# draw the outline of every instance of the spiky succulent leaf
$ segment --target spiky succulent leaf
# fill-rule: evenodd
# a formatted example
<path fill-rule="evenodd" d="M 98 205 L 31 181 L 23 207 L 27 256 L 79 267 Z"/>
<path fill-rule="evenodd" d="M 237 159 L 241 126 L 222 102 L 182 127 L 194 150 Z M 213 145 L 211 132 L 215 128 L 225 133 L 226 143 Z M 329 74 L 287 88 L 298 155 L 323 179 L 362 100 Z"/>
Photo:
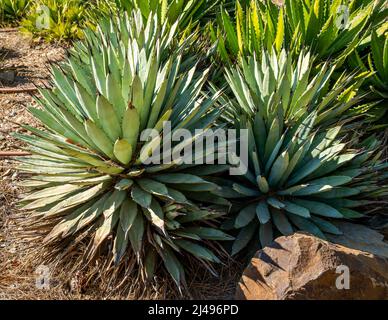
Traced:
<path fill-rule="evenodd" d="M 386 21 L 372 29 L 369 35 L 358 49 L 348 58 L 349 67 L 354 68 L 358 68 L 363 71 L 370 71 L 374 74 L 365 81 L 361 89 L 368 94 L 366 98 L 367 102 L 364 107 L 367 112 L 371 115 L 371 119 L 375 121 L 380 120 L 377 125 L 387 126 L 387 123 L 385 119 L 388 108 L 387 97 L 388 99 L 388 65 L 387 61 L 388 53 L 388 22 Z M 385 16 L 388 9 L 385 8 Z"/>
<path fill-rule="evenodd" d="M 224 10 L 220 13 L 216 25 L 218 29 L 209 33 L 215 39 L 224 36 L 218 45 L 218 50 L 225 63 L 254 53 L 260 56 L 263 49 L 270 50 L 274 45 L 279 53 L 282 47 L 289 49 L 296 57 L 306 46 L 318 56 L 319 63 L 330 57 L 336 59 L 339 66 L 345 59 L 357 46 L 362 39 L 367 35 L 366 30 L 372 25 L 383 19 L 378 15 L 382 2 L 378 4 L 373 0 L 361 1 L 328 1 L 316 0 L 312 1 L 298 0 L 288 0 L 280 2 L 268 0 L 264 1 L 252 0 L 246 4 L 242 1 L 237 1 L 235 17 L 231 16 Z"/>
<path fill-rule="evenodd" d="M 269 152 L 275 147 L 274 141 L 278 142 L 284 123 L 298 122 L 305 114 L 315 110 L 317 114 L 316 124 L 327 125 L 339 120 L 353 117 L 352 107 L 356 105 L 361 98 L 355 94 L 369 72 L 356 75 L 341 76 L 335 83 L 333 73 L 336 66 L 326 63 L 314 74 L 312 70 L 314 61 L 310 52 L 302 52 L 296 60 L 284 50 L 278 55 L 272 49 L 271 53 L 264 51 L 261 55 L 262 59 L 252 56 L 242 59 L 242 68 L 226 70 L 226 79 L 235 97 L 232 101 L 232 114 L 236 108 L 233 104 L 238 104 L 237 110 L 241 109 L 252 118 L 257 114 L 255 121 L 258 127 L 264 128 L 264 124 L 270 127 L 267 133 L 265 131 L 258 133 L 257 141 L 260 154 L 264 152 L 266 158 L 270 156 Z M 239 116 L 234 114 L 233 118 Z"/>
<path fill-rule="evenodd" d="M 381 153 L 377 152 L 379 145 L 377 139 L 373 136 L 362 142 L 357 137 L 347 136 L 346 132 L 338 122 L 335 126 L 321 125 L 324 119 L 322 115 L 331 114 L 338 115 L 337 108 L 342 108 L 335 100 L 325 97 L 318 99 L 322 85 L 321 80 L 328 77 L 326 68 L 311 80 L 307 77 L 310 66 L 307 54 L 300 57 L 297 67 L 293 67 L 292 61 L 282 52 L 279 58 L 263 53 L 262 63 L 253 57 L 247 63 L 243 63 L 243 71 L 233 69 L 228 71 L 226 76 L 236 100 L 233 104 L 236 114 L 234 121 L 238 127 L 248 131 L 248 141 L 239 141 L 248 145 L 248 174 L 235 178 L 234 189 L 241 196 L 231 195 L 237 212 L 232 219 L 235 228 L 242 228 L 232 249 L 234 255 L 250 243 L 257 246 L 255 234 L 259 233 L 261 246 L 267 245 L 275 234 L 288 234 L 299 229 L 323 238 L 325 233 L 339 233 L 338 229 L 331 221 L 338 219 L 350 219 L 363 216 L 357 208 L 363 206 L 371 199 L 377 199 L 388 192 L 386 177 L 388 166 L 381 159 Z M 292 75 L 289 82 L 283 80 Z"/>
<path fill-rule="evenodd" d="M 230 8 L 232 1 L 226 0 L 199 0 L 195 1 L 177 0 L 117 0 L 118 4 L 129 12 L 135 9 L 139 9 L 144 17 L 148 17 L 152 12 L 156 12 L 162 22 L 167 22 L 172 24 L 179 18 L 180 22 L 179 23 L 183 29 L 191 23 L 196 23 L 202 20 L 207 20 L 215 15 L 220 4 L 223 4 Z"/>
<path fill-rule="evenodd" d="M 192 203 L 189 199 L 201 199 L 201 193 L 206 192 L 213 201 L 226 201 L 212 193 L 218 186 L 192 173 L 187 173 L 175 162 L 158 162 L 166 155 L 173 154 L 174 143 L 163 154 L 151 152 L 164 145 L 164 121 L 170 123 L 172 132 L 178 128 L 191 130 L 207 128 L 222 110 L 210 110 L 216 98 L 203 95 L 202 88 L 206 80 L 207 71 L 198 71 L 192 59 L 185 60 L 186 43 L 174 47 L 174 35 L 178 22 L 171 27 L 160 23 L 156 14 L 145 20 L 138 10 L 130 15 L 101 23 L 96 33 L 86 30 L 84 41 L 77 43 L 68 60 L 53 69 L 53 88 L 41 89 L 41 97 L 36 99 L 42 108 L 31 110 L 47 129 L 42 130 L 26 127 L 33 135 L 16 135 L 30 146 L 33 156 L 20 159 L 19 170 L 33 174 L 27 184 L 30 188 L 29 195 L 23 200 L 32 217 L 40 217 L 49 225 L 55 221 L 54 226 L 45 239 L 46 246 L 90 231 L 90 245 L 84 257 L 89 261 L 99 255 L 105 242 L 114 241 L 109 251 L 116 265 L 135 256 L 140 267 L 145 267 L 144 273 L 150 278 L 158 256 L 179 287 L 185 283 L 181 256 L 186 253 L 198 259 L 211 270 L 209 263 L 219 261 L 205 243 L 210 240 L 231 240 L 230 236 L 216 229 L 212 222 L 221 215 L 211 210 L 200 210 L 201 202 Z M 195 144 L 196 136 L 185 143 Z"/>

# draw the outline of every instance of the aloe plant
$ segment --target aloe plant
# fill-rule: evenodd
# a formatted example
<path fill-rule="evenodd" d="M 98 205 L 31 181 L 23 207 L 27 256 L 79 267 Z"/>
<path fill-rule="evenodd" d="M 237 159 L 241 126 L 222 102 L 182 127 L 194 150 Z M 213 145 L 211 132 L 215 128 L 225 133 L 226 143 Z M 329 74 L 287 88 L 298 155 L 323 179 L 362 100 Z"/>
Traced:
<path fill-rule="evenodd" d="M 372 32 L 371 39 L 371 56 L 368 57 L 369 65 L 370 69 L 374 72 L 374 76 L 371 78 L 375 92 L 385 99 L 388 98 L 388 59 L 388 24 L 385 24 L 386 30 L 381 36 L 378 36 L 376 32 Z"/>
<path fill-rule="evenodd" d="M 369 71 L 374 74 L 366 80 L 362 88 L 367 96 L 368 103 L 375 106 L 370 114 L 373 120 L 377 121 L 375 125 L 371 128 L 381 128 L 387 126 L 387 122 L 384 118 L 388 111 L 388 105 L 387 101 L 388 95 L 388 65 L 387 61 L 388 57 L 388 23 L 386 22 L 379 27 L 373 30 L 360 49 L 355 51 L 349 58 L 349 63 L 350 67 L 359 69 L 363 71 Z"/>
<path fill-rule="evenodd" d="M 108 17 L 114 9 L 114 4 L 113 0 L 102 1 L 98 0 L 89 1 L 81 0 L 36 0 L 31 6 L 29 13 L 20 23 L 22 32 L 36 38 L 41 38 L 49 42 L 68 42 L 82 38 L 84 28 L 94 28 L 102 17 Z"/>
<path fill-rule="evenodd" d="M 368 29 L 377 19 L 382 19 L 379 14 L 383 1 L 367 0 L 363 1 L 353 0 L 349 2 L 340 0 L 334 1 L 315 0 L 311 1 L 301 0 L 286 0 L 283 5 L 276 4 L 269 0 L 263 1 L 252 0 L 248 6 L 237 1 L 235 17 L 231 17 L 226 10 L 221 10 L 216 26 L 210 26 L 210 35 L 214 41 L 219 41 L 218 47 L 219 55 L 226 64 L 241 57 L 255 53 L 259 55 L 263 50 L 270 50 L 274 46 L 279 53 L 283 47 L 291 51 L 296 57 L 305 46 L 319 57 L 318 63 L 329 58 L 336 59 L 338 65 L 354 50 L 365 36 Z"/>
<path fill-rule="evenodd" d="M 171 121 L 172 131 L 179 128 L 191 130 L 210 127 L 220 113 L 220 109 L 210 110 L 218 97 L 201 94 L 208 72 L 196 72 L 195 60 L 184 60 L 184 53 L 187 43 L 175 48 L 173 37 L 179 22 L 170 27 L 159 22 L 157 15 L 152 15 L 146 21 L 137 10 L 130 15 L 102 23 L 96 32 L 86 31 L 85 40 L 77 44 L 64 64 L 52 67 L 52 89 L 41 89 L 37 102 L 43 108 L 30 108 L 31 113 L 45 125 L 45 130 L 24 126 L 32 135 L 15 134 L 19 138 L 27 143 L 33 156 L 20 159 L 19 170 L 33 175 L 23 185 L 31 190 L 23 200 L 25 210 L 30 213 L 30 221 L 41 220 L 47 233 L 43 242 L 49 253 L 61 261 L 50 248 L 63 249 L 64 238 L 71 242 L 76 236 L 84 238 L 90 243 L 81 259 L 90 262 L 104 252 L 105 244 L 110 244 L 104 256 L 118 266 L 138 266 L 142 280 L 149 280 L 166 269 L 179 288 L 185 285 L 184 261 L 190 256 L 212 271 L 211 263 L 220 262 L 215 254 L 216 244 L 209 246 L 208 241 L 232 240 L 230 236 L 217 229 L 217 219 L 224 214 L 204 206 L 205 200 L 222 205 L 227 204 L 226 200 L 211 194 L 218 186 L 203 179 L 204 169 L 187 168 L 174 162 L 155 164 L 146 162 L 151 158 L 156 147 L 163 145 L 164 121 Z M 145 129 L 155 129 L 160 135 L 150 136 Z M 196 136 L 182 143 L 195 143 Z M 176 144 L 163 152 L 172 152 Z"/>
<path fill-rule="evenodd" d="M 162 22 L 168 21 L 171 25 L 179 18 L 181 30 L 185 29 L 190 23 L 196 23 L 202 20 L 208 20 L 216 15 L 219 5 L 223 4 L 226 8 L 230 9 L 234 7 L 234 1 L 228 0 L 149 0 L 116 0 L 117 4 L 129 12 L 134 9 L 139 9 L 144 17 L 148 17 L 151 12 L 157 12 L 157 13 Z"/>
<path fill-rule="evenodd" d="M 25 17 L 28 11 L 31 4 L 31 0 L 0 0 L 0 24 L 7 25 L 7 24 L 14 25 L 18 23 L 21 19 Z"/>

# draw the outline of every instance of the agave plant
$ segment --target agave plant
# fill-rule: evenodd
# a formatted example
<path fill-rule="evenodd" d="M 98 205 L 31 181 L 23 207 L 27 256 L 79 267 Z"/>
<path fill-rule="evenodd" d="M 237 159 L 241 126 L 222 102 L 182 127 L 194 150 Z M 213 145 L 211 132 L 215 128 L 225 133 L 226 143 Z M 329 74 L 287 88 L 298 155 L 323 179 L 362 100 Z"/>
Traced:
<path fill-rule="evenodd" d="M 316 118 L 316 112 L 304 118 L 299 125 L 280 130 L 278 124 L 282 120 L 275 115 L 275 120 L 271 123 L 258 111 L 254 119 L 242 120 L 241 126 L 249 131 L 249 172 L 241 179 L 225 183 L 224 191 L 235 201 L 235 216 L 226 226 L 240 229 L 232 248 L 232 254 L 236 254 L 249 244 L 257 248 L 260 242 L 263 247 L 269 244 L 279 234 L 288 235 L 297 230 L 303 230 L 324 239 L 326 234 L 341 234 L 341 230 L 332 222 L 338 219 L 354 219 L 365 216 L 356 208 L 364 206 L 376 197 L 386 197 L 388 190 L 387 185 L 382 182 L 387 178 L 387 164 L 378 159 L 382 154 L 375 151 L 379 148 L 376 138 L 371 138 L 355 148 L 354 144 L 338 139 L 341 126 L 326 130 L 313 130 L 313 124 Z"/>
<path fill-rule="evenodd" d="M 206 59 L 212 55 L 216 49 L 216 44 L 212 44 L 209 38 L 202 34 L 202 27 L 206 22 L 215 18 L 217 14 L 220 3 L 228 9 L 234 8 L 234 0 L 192 0 L 188 1 L 184 0 L 116 0 L 116 4 L 121 11 L 131 12 L 136 9 L 141 11 L 143 17 L 147 18 L 151 12 L 156 12 L 160 20 L 170 25 L 174 24 L 178 19 L 179 25 L 175 38 L 179 41 L 187 37 L 196 37 L 192 41 L 196 43 L 191 47 L 191 51 L 200 56 Z M 220 76 L 215 69 L 213 73 L 209 76 L 212 80 Z M 213 49 L 208 50 L 209 46 Z M 205 65 L 209 65 L 208 61 Z"/>
<path fill-rule="evenodd" d="M 263 53 L 263 68 L 259 66 L 259 62 L 252 57 L 249 63 L 243 63 L 244 74 L 237 70 L 232 70 L 227 73 L 227 79 L 238 102 L 233 104 L 242 114 L 235 120 L 240 128 L 248 130 L 248 141 L 240 141 L 248 144 L 248 173 L 232 181 L 217 179 L 218 183 L 223 184 L 223 189 L 217 193 L 235 200 L 234 210 L 235 215 L 224 227 L 241 229 L 232 248 L 232 253 L 236 254 L 249 244 L 265 246 L 271 242 L 274 235 L 281 234 L 287 235 L 299 229 L 325 239 L 325 233 L 340 234 L 340 231 L 331 220 L 360 218 L 364 215 L 356 208 L 368 204 L 368 199 L 386 196 L 388 191 L 386 183 L 388 165 L 381 160 L 381 152 L 378 152 L 379 144 L 373 136 L 361 143 L 357 137 L 348 137 L 339 120 L 331 128 L 321 123 L 333 114 L 335 118 L 343 106 L 336 106 L 326 97 L 311 109 L 303 107 L 306 101 L 316 101 L 317 89 L 323 85 L 319 79 L 325 78 L 326 71 L 316 76 L 307 90 L 289 94 L 290 82 L 285 86 L 283 81 L 277 81 L 267 64 L 268 53 Z M 294 73 L 295 84 L 291 85 L 295 88 L 306 85 L 307 79 L 299 78 L 298 73 Z M 281 71 L 283 65 L 292 69 L 290 64 L 284 64 L 285 55 L 284 50 L 277 64 Z M 330 105 L 327 110 L 322 112 L 321 103 Z M 279 70 L 276 74 L 283 80 L 283 73 Z M 302 70 L 303 62 L 296 70 Z"/>
<path fill-rule="evenodd" d="M 315 54 L 319 57 L 318 62 L 331 58 L 341 62 L 354 50 L 367 33 L 365 32 L 377 19 L 381 22 L 380 10 L 384 1 L 367 0 L 363 1 L 354 0 L 348 1 L 315 0 L 311 1 L 301 0 L 288 0 L 281 2 L 267 0 L 263 1 L 251 0 L 247 7 L 237 0 L 236 5 L 235 22 L 225 9 L 220 13 L 216 27 L 210 26 L 210 35 L 214 41 L 218 40 L 218 49 L 220 57 L 226 63 L 254 53 L 258 55 L 264 50 L 270 50 L 274 46 L 279 53 L 283 47 L 289 49 L 296 57 L 306 45 Z"/>
<path fill-rule="evenodd" d="M 65 243 L 71 243 L 75 236 L 89 241 L 89 245 L 82 258 L 89 262 L 103 254 L 117 265 L 125 266 L 131 271 L 136 264 L 143 280 L 159 275 L 161 262 L 179 287 L 185 284 L 185 271 L 183 265 L 186 256 L 192 256 L 212 271 L 211 262 L 220 262 L 214 252 L 217 244 L 207 245 L 210 240 L 232 240 L 230 236 L 217 229 L 216 219 L 223 214 L 201 205 L 206 199 L 217 204 L 228 204 L 224 199 L 211 194 L 217 187 L 200 176 L 219 170 L 216 166 L 208 169 L 184 166 L 172 161 L 155 164 L 149 162 L 157 147 L 163 145 L 164 122 L 169 121 L 173 132 L 179 128 L 189 130 L 209 128 L 220 113 L 220 109 L 210 110 L 218 95 L 209 97 L 201 92 L 208 72 L 196 72 L 195 59 L 184 60 L 185 43 L 178 47 L 173 46 L 173 38 L 178 22 L 170 28 L 160 24 L 157 15 L 151 15 L 146 21 L 138 10 L 129 17 L 126 15 L 101 25 L 95 33 L 87 31 L 85 40 L 77 44 L 64 64 L 52 67 L 53 88 L 41 89 L 42 98 L 37 98 L 38 104 L 44 109 L 30 108 L 31 113 L 47 128 L 43 131 L 25 125 L 32 135 L 15 135 L 28 144 L 32 156 L 20 159 L 20 170 L 33 175 L 23 184 L 31 190 L 23 200 L 33 225 L 43 225 L 47 232 L 43 243 L 50 248 L 62 250 Z M 195 137 L 172 146 L 162 154 L 172 154 L 176 147 L 196 142 Z M 157 136 L 150 135 L 146 129 L 153 129 Z"/>
<path fill-rule="evenodd" d="M 284 123 L 289 124 L 296 123 L 307 113 L 317 111 L 316 125 L 327 125 L 346 119 L 350 121 L 359 116 L 359 104 L 362 96 L 357 94 L 359 88 L 370 73 L 366 71 L 359 74 L 354 73 L 350 75 L 343 73 L 335 81 L 334 72 L 336 64 L 327 62 L 313 75 L 314 59 L 309 52 L 302 52 L 296 60 L 284 50 L 278 55 L 273 48 L 271 54 L 266 51 L 260 54 L 261 58 L 253 57 L 241 60 L 242 67 L 226 71 L 226 78 L 235 97 L 235 104 L 237 108 L 232 103 L 228 113 L 222 115 L 229 121 L 238 118 L 241 109 L 250 117 L 254 117 L 257 111 L 268 114 L 270 124 L 275 118 L 279 117 L 279 126 L 281 130 Z M 273 110 L 277 110 L 279 115 L 272 114 Z"/>

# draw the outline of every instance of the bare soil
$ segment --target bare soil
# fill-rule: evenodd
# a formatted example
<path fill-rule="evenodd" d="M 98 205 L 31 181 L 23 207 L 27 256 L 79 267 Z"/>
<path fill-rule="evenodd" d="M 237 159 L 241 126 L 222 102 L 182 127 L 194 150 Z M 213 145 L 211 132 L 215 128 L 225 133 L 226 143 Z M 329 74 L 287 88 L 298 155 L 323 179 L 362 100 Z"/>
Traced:
<path fill-rule="evenodd" d="M 66 297 L 63 293 L 38 290 L 34 284 L 35 276 L 32 269 L 28 267 L 23 259 L 28 245 L 11 238 L 12 222 L 9 218 L 17 211 L 16 203 L 22 191 L 17 187 L 18 174 L 14 169 L 14 164 L 10 158 L 0 158 L 0 284 L 0 299 L 53 299 Z M 61 60 L 65 51 L 60 47 L 32 42 L 18 33 L 11 30 L 7 32 L 0 32 L 0 88 L 29 88 L 43 83 L 49 76 L 47 62 Z M 0 151 L 20 151 L 23 145 L 11 135 L 24 130 L 18 124 L 29 124 L 38 128 L 39 124 L 29 113 L 27 108 L 35 103 L 30 93 L 0 93 Z M 5 80 L 1 75 L 8 75 Z"/>
<path fill-rule="evenodd" d="M 63 280 L 67 277 L 59 272 L 52 276 L 52 286 L 48 289 L 39 289 L 36 283 L 37 276 L 36 272 L 37 264 L 28 253 L 30 243 L 14 236 L 16 228 L 12 218 L 14 214 L 18 212 L 16 205 L 22 194 L 22 190 L 16 185 L 20 178 L 15 168 L 15 163 L 9 158 L 0 158 L 0 299 L 131 299 L 127 296 L 118 294 L 101 293 L 98 286 L 75 291 L 77 279 L 71 281 Z M 53 61 L 60 61 L 65 56 L 65 49 L 59 46 L 36 43 L 16 32 L 0 32 L 0 75 L 5 72 L 13 72 L 14 78 L 10 81 L 0 81 L 0 88 L 29 88 L 41 85 L 49 78 L 48 62 Z M 22 143 L 12 137 L 12 133 L 24 131 L 19 124 L 27 124 L 37 127 L 41 126 L 28 112 L 28 107 L 35 104 L 31 93 L 0 93 L 0 151 L 20 151 L 23 147 Z M 189 286 L 193 296 L 183 298 L 210 299 L 232 299 L 238 279 L 241 274 L 241 266 L 232 261 L 220 269 L 220 278 L 216 279 L 208 274 L 200 273 L 194 277 Z M 162 284 L 162 288 L 145 298 L 156 299 L 171 298 L 171 287 L 167 284 Z"/>
<path fill-rule="evenodd" d="M 17 32 L 0 32 L 0 74 L 9 73 L 14 74 L 14 80 L 10 82 L 0 80 L 0 88 L 29 88 L 41 85 L 46 82 L 49 75 L 49 69 L 46 64 L 51 61 L 57 61 L 63 58 L 65 50 L 61 47 L 38 43 L 34 43 L 28 38 L 24 37 Z M 27 111 L 28 106 L 33 105 L 34 101 L 30 93 L 13 93 L 9 94 L 0 94 L 0 150 L 5 151 L 15 150 L 19 149 L 20 145 L 10 134 L 21 130 L 17 124 L 28 124 L 38 126 L 37 122 Z"/>

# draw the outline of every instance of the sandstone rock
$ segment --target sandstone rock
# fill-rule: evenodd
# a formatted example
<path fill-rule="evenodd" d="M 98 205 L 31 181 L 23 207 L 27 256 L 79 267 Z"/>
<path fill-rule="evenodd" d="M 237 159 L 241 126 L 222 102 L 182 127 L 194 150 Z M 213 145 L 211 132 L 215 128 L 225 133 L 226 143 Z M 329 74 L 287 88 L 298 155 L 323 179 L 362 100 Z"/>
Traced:
<path fill-rule="evenodd" d="M 279 237 L 270 246 L 258 251 L 244 272 L 237 289 L 236 299 L 265 300 L 322 299 L 388 299 L 388 258 L 324 241 L 305 233 L 296 233 L 290 236 Z M 346 290 L 346 271 L 342 266 L 348 267 L 349 275 L 349 288 Z"/>

